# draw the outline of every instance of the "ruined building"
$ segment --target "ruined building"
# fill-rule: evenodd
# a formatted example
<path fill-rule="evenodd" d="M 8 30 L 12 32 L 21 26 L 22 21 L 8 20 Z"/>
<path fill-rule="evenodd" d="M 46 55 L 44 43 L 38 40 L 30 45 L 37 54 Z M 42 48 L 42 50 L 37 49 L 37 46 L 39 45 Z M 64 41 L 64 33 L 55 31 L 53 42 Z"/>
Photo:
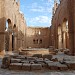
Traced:
<path fill-rule="evenodd" d="M 2 54 L 6 51 L 8 51 L 17 50 L 21 47 L 25 48 L 25 43 L 26 39 L 25 41 L 26 29 L 26 22 L 23 15 L 20 11 L 20 1 L 18 0 L 0 0 L 0 54 Z"/>
<path fill-rule="evenodd" d="M 50 34 L 49 36 L 50 32 L 50 28 L 39 28 L 33 27 L 35 28 L 31 27 L 27 27 L 26 22 L 26 21 L 23 14 L 20 10 L 20 0 L 0 0 L 0 54 L 3 54 L 7 51 L 12 51 L 10 52 L 14 51 L 27 48 L 48 48 L 49 46 L 49 42 L 50 44 L 49 40 L 50 40 L 49 38 Z"/>
<path fill-rule="evenodd" d="M 50 44 L 50 28 L 48 27 L 27 27 L 26 38 L 26 44 L 27 48 L 31 47 L 32 48 L 49 48 Z"/>
<path fill-rule="evenodd" d="M 71 55 L 75 55 L 75 30 L 74 32 L 75 28 L 75 20 L 74 22 L 75 18 L 75 0 L 60 0 L 60 4 L 58 4 L 56 0 L 55 1 L 53 9 L 52 23 L 51 30 L 51 39 L 52 37 L 51 41 L 51 45 L 52 45 L 56 48 L 61 49 L 62 48 L 66 49 L 66 48 L 70 49 L 70 53 Z"/>
<path fill-rule="evenodd" d="M 26 25 L 26 21 L 22 12 L 20 12 L 20 0 L 0 0 L 0 54 L 4 54 L 5 51 L 12 51 L 19 50 L 21 47 L 21 49 L 30 48 L 48 48 L 50 46 L 54 46 L 54 49 L 69 49 L 70 51 L 70 53 L 68 54 L 75 55 L 75 20 L 74 22 L 75 18 L 75 0 L 60 0 L 60 5 L 57 1 L 57 0 L 54 1 L 53 13 L 52 20 L 52 24 L 50 28 L 46 28 L 36 27 L 32 28 L 34 27 L 27 27 Z"/>

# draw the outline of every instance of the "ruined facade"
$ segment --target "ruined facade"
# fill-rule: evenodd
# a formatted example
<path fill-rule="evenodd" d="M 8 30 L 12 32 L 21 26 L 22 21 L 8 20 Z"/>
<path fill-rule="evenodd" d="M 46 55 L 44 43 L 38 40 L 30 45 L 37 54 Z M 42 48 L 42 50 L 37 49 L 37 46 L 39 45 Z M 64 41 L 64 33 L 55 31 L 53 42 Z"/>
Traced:
<path fill-rule="evenodd" d="M 27 27 L 26 40 L 26 47 L 29 48 L 49 48 L 50 44 L 50 28 L 48 27 Z"/>
<path fill-rule="evenodd" d="M 26 27 L 26 23 L 24 17 L 24 16 L 20 11 L 20 1 L 18 0 L 0 0 L 0 53 L 3 54 L 4 53 L 6 48 L 6 43 L 8 47 L 8 49 L 6 50 L 10 51 L 14 50 L 18 50 L 20 47 L 25 48 L 25 43 L 26 39 L 25 41 Z M 9 38 L 8 39 L 8 40 L 5 39 Z M 7 27 L 9 28 L 6 28 Z"/>
<path fill-rule="evenodd" d="M 56 4 L 59 4 L 55 1 L 54 9 L 55 8 L 53 11 L 54 12 L 53 15 L 52 20 L 52 24 L 51 29 L 52 27 L 51 32 L 51 38 L 54 38 L 50 40 L 52 40 L 51 43 L 54 47 L 59 49 L 62 48 L 66 49 L 66 48 L 70 49 L 70 53 L 71 55 L 75 55 L 75 20 L 74 22 L 75 18 L 75 0 L 60 0 L 60 4 L 58 5 Z"/>

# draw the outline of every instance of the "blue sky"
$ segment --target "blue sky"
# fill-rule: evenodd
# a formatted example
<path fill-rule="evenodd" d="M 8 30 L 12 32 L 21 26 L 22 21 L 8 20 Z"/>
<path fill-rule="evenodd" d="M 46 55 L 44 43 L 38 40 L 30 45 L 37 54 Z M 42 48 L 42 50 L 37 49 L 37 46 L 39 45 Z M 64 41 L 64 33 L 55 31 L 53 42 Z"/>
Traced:
<path fill-rule="evenodd" d="M 50 27 L 51 23 L 52 12 L 52 8 L 54 4 L 54 0 L 20 0 L 20 12 L 21 10 L 24 14 L 27 24 L 27 26 L 33 26 L 46 27 Z"/>

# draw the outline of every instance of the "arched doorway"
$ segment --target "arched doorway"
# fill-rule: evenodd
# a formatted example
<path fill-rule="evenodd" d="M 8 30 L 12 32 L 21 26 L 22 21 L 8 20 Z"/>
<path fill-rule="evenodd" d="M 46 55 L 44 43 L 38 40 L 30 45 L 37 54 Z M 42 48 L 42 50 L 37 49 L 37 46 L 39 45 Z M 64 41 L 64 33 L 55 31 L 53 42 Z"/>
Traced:
<path fill-rule="evenodd" d="M 69 48 L 69 40 L 68 27 L 68 20 L 66 19 L 63 20 L 62 29 L 62 38 L 63 42 L 62 40 L 63 44 L 64 45 L 62 45 L 64 49 Z"/>
<path fill-rule="evenodd" d="M 12 51 L 12 24 L 10 19 L 7 19 L 6 22 L 5 33 L 6 31 L 5 40 L 5 51 Z"/>
<path fill-rule="evenodd" d="M 5 51 L 9 51 L 9 38 L 8 27 L 8 21 L 6 20 L 5 33 L 6 31 L 5 38 Z"/>

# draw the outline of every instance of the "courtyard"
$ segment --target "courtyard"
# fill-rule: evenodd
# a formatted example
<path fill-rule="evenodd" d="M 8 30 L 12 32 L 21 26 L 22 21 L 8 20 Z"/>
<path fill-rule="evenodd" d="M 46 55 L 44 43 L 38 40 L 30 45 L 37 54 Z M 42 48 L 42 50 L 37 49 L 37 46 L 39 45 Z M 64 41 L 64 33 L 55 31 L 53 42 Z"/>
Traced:
<path fill-rule="evenodd" d="M 20 70 L 16 70 L 12 69 L 14 70 L 10 69 L 12 70 L 7 69 L 3 69 L 1 68 L 2 62 L 2 58 L 0 58 L 0 75 L 75 75 L 75 70 L 67 70 L 63 71 L 57 70 L 51 70 L 47 69 L 43 70 L 45 69 L 41 70 L 36 70 L 28 71 Z M 54 59 L 55 58 L 57 57 L 60 61 L 62 57 L 69 57 L 69 56 L 62 54 L 64 53 L 59 53 L 58 55 L 54 55 Z"/>

